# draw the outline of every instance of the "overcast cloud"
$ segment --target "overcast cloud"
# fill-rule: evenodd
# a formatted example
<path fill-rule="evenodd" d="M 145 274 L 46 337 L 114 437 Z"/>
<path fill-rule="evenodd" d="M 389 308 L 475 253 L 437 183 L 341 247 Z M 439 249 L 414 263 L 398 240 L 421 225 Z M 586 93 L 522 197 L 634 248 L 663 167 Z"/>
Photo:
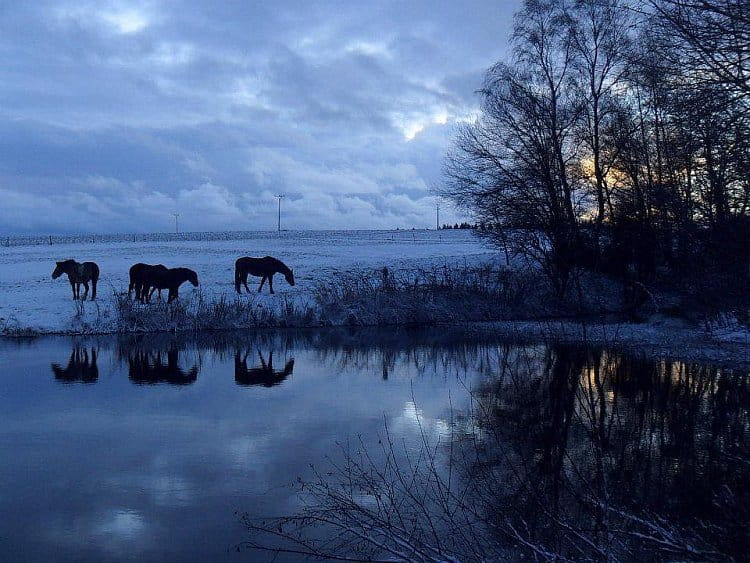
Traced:
<path fill-rule="evenodd" d="M 504 56 L 512 17 L 521 0 L 454 2 L 308 2 L 88 1 L 0 2 L 0 232 L 11 233 L 141 232 L 170 230 L 176 211 L 185 230 L 275 229 L 276 194 L 284 192 L 284 225 L 289 228 L 404 228 L 433 226 L 435 200 L 429 189 L 440 180 L 440 165 L 456 123 L 471 117 L 477 106 L 476 94 L 485 68 Z"/>

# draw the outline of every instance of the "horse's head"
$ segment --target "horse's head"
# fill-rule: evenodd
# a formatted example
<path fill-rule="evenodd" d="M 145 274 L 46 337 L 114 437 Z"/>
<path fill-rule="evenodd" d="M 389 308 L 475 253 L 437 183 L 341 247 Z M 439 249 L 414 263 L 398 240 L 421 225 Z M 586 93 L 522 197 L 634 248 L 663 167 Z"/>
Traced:
<path fill-rule="evenodd" d="M 295 281 L 294 277 L 293 270 L 289 269 L 287 273 L 284 274 L 286 280 L 289 284 L 289 285 L 293 286 L 295 285 Z"/>
<path fill-rule="evenodd" d="M 196 288 L 199 284 L 197 273 L 191 270 L 188 275 L 188 281 Z"/>
<path fill-rule="evenodd" d="M 66 260 L 64 261 L 56 261 L 56 267 L 52 274 L 52 279 L 56 279 L 62 275 L 66 270 L 66 266 L 71 260 Z"/>

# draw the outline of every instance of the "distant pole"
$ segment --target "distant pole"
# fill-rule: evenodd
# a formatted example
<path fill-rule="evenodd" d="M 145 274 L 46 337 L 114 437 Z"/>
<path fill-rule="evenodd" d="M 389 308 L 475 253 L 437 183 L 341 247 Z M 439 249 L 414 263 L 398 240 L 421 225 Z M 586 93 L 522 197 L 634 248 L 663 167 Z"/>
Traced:
<path fill-rule="evenodd" d="M 278 198 L 278 230 L 280 233 L 281 229 L 281 200 L 286 196 L 283 194 L 279 194 L 274 197 Z"/>
<path fill-rule="evenodd" d="M 440 222 L 439 218 L 440 206 L 439 202 L 437 203 L 436 204 L 436 230 L 439 230 L 440 228 Z"/>
<path fill-rule="evenodd" d="M 173 213 L 173 214 L 175 221 L 175 233 L 179 233 L 179 225 L 178 223 L 179 213 Z"/>

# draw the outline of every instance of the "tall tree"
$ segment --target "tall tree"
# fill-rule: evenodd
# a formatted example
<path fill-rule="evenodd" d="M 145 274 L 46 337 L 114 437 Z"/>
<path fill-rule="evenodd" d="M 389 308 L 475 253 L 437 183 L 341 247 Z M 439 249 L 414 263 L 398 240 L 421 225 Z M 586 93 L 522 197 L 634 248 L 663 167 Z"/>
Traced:
<path fill-rule="evenodd" d="M 487 72 L 481 94 L 481 114 L 477 121 L 461 128 L 454 150 L 448 155 L 445 168 L 446 182 L 443 195 L 473 210 L 479 221 L 499 227 L 492 236 L 504 236 L 507 228 L 513 228 L 512 243 L 527 256 L 540 264 L 560 294 L 565 291 L 573 263 L 578 234 L 579 192 L 572 169 L 577 161 L 578 149 L 573 137 L 575 125 L 581 113 L 581 107 L 569 86 L 573 71 L 573 45 L 566 30 L 571 24 L 564 2 L 552 0 L 527 0 L 516 18 L 512 41 L 513 65 L 498 63 Z"/>
<path fill-rule="evenodd" d="M 620 102 L 616 98 L 623 91 L 631 45 L 630 35 L 633 23 L 632 16 L 625 8 L 621 0 L 577 0 L 571 10 L 569 33 L 572 40 L 575 86 L 582 101 L 583 114 L 578 127 L 578 136 L 585 145 L 590 156 L 584 161 L 583 179 L 591 188 L 596 206 L 595 219 L 595 250 L 599 253 L 601 229 L 606 215 L 612 215 L 611 191 L 607 180 L 617 155 L 611 139 L 606 136 L 615 132 L 614 126 L 617 122 Z"/>

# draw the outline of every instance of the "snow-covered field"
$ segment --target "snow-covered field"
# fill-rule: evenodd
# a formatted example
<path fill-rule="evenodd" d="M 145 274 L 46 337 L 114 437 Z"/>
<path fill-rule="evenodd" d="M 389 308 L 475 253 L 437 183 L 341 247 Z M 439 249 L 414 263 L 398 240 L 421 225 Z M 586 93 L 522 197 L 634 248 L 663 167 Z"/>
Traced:
<path fill-rule="evenodd" d="M 0 332 L 27 329 L 40 333 L 69 332 L 86 319 L 97 318 L 99 330 L 114 329 L 115 293 L 127 292 L 129 267 L 136 262 L 162 263 L 169 267 L 187 267 L 197 271 L 204 297 L 211 299 L 225 294 L 234 298 L 233 276 L 234 262 L 240 256 L 275 256 L 293 268 L 297 282 L 295 287 L 288 286 L 280 274 L 274 277 L 276 296 L 269 296 L 264 286 L 262 300 L 272 306 L 284 294 L 296 300 L 307 299 L 316 282 L 335 276 L 337 272 L 386 266 L 393 269 L 449 264 L 477 263 L 497 260 L 499 255 L 467 230 L 439 231 L 307 231 L 261 232 L 244 234 L 228 233 L 226 237 L 212 235 L 180 235 L 152 236 L 147 241 L 140 235 L 133 240 L 114 240 L 110 237 L 83 237 L 76 242 L 14 245 L 11 238 L 0 249 Z M 52 281 L 51 276 L 56 260 L 96 261 L 101 271 L 96 304 L 86 303 L 80 317 L 66 276 Z M 180 295 L 188 300 L 195 291 L 188 282 L 180 288 Z M 253 289 L 260 279 L 251 277 L 247 284 Z"/>

